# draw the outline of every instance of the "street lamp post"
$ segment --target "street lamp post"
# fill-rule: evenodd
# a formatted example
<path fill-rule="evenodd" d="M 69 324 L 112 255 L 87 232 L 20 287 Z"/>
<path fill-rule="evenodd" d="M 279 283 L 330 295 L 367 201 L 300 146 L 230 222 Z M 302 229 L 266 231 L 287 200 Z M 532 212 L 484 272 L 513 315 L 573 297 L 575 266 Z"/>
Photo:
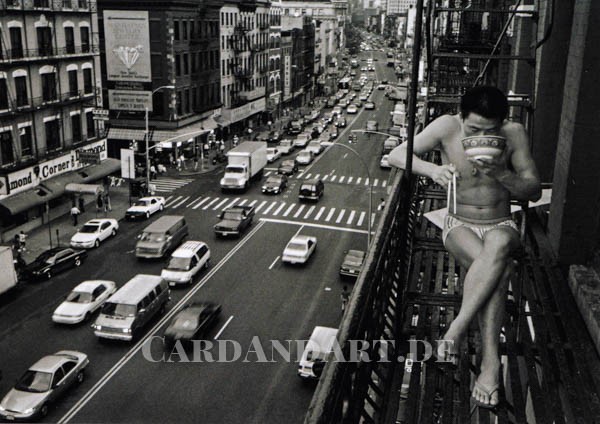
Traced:
<path fill-rule="evenodd" d="M 146 105 L 145 112 L 145 144 L 146 180 L 146 190 L 149 190 L 150 180 L 150 172 L 149 139 L 149 110 Z M 175 86 L 171 85 L 164 85 L 166 86 L 161 86 L 152 91 L 151 96 L 158 91 L 164 88 L 169 89 L 175 89 Z"/>

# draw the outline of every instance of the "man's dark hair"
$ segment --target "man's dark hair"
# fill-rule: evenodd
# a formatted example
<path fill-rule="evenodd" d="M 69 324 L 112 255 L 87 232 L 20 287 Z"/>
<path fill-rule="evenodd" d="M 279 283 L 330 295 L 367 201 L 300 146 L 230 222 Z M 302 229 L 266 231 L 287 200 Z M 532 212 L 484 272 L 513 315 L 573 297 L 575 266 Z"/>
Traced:
<path fill-rule="evenodd" d="M 504 93 L 496 87 L 490 86 L 477 86 L 468 90 L 461 98 L 460 109 L 464 120 L 472 112 L 478 114 L 488 119 L 498 119 L 502 121 L 508 116 L 508 102 Z"/>

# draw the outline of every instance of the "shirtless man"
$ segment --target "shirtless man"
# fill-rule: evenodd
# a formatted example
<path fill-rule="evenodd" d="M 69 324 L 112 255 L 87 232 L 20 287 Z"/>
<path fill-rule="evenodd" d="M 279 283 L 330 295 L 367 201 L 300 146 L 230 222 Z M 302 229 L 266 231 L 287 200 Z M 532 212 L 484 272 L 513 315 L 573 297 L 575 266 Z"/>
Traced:
<path fill-rule="evenodd" d="M 473 390 L 472 395 L 478 405 L 489 408 L 498 404 L 499 371 L 499 334 L 503 323 L 504 305 L 512 261 L 511 256 L 520 243 L 518 229 L 510 215 L 510 199 L 535 201 L 541 197 L 541 186 L 536 168 L 530 154 L 527 136 L 522 124 L 506 121 L 508 105 L 505 95 L 495 87 L 479 86 L 468 91 L 461 99 L 460 114 L 441 116 L 426 127 L 414 140 L 414 154 L 420 155 L 435 149 L 441 150 L 442 166 L 413 157 L 413 173 L 428 177 L 447 189 L 455 173 L 457 177 L 456 198 L 456 211 L 451 209 L 445 219 L 443 238 L 445 247 L 468 271 L 465 278 L 462 303 L 459 313 L 449 327 L 437 350 L 439 358 L 454 361 L 457 357 L 458 349 L 472 319 L 477 315 L 482 338 L 482 358 L 481 369 Z M 494 135 L 506 137 L 507 143 L 504 153 L 495 159 L 469 159 L 465 154 L 461 141 L 465 136 Z M 406 144 L 401 144 L 389 154 L 389 164 L 404 169 L 406 161 Z"/>

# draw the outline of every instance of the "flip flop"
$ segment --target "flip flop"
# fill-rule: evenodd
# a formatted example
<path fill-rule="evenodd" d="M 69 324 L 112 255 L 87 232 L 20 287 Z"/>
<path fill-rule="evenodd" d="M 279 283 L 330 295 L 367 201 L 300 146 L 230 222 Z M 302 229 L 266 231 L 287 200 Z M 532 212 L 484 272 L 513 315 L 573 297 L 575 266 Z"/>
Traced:
<path fill-rule="evenodd" d="M 492 396 L 495 392 L 499 392 L 500 385 L 497 383 L 490 387 L 476 381 L 473 390 L 477 389 L 481 392 L 486 393 L 491 402 Z M 484 403 L 474 398 L 473 394 L 472 396 L 473 400 L 476 406 L 487 409 L 495 409 L 500 404 L 500 399 L 498 399 L 498 404 Z"/>

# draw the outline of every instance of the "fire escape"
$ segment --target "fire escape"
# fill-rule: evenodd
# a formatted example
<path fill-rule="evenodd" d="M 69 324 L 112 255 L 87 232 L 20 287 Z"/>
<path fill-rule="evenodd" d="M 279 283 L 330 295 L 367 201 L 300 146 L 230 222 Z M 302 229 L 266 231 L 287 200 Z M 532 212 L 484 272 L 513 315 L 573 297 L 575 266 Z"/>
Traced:
<path fill-rule="evenodd" d="M 234 26 L 234 34 L 230 38 L 229 42 L 235 56 L 230 65 L 232 73 L 239 83 L 239 90 L 232 91 L 232 107 L 240 106 L 255 98 L 253 96 L 256 89 L 253 87 L 253 78 L 255 67 L 255 55 L 259 50 L 258 45 L 252 43 L 252 38 L 250 34 L 252 29 L 246 20 L 242 20 Z"/>

